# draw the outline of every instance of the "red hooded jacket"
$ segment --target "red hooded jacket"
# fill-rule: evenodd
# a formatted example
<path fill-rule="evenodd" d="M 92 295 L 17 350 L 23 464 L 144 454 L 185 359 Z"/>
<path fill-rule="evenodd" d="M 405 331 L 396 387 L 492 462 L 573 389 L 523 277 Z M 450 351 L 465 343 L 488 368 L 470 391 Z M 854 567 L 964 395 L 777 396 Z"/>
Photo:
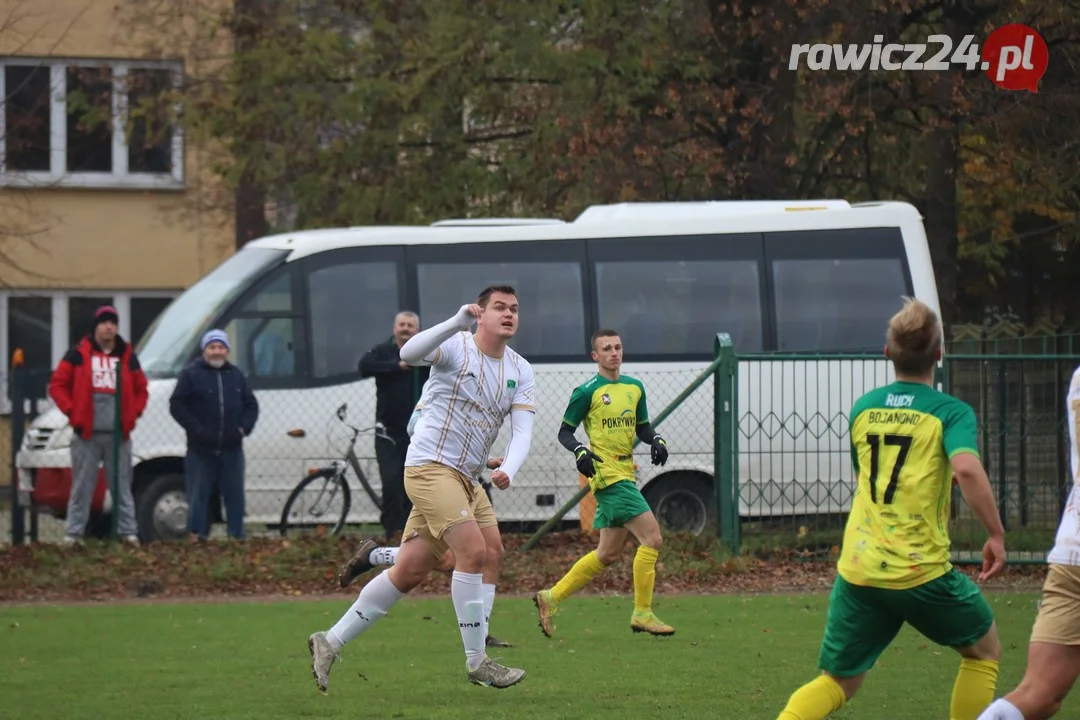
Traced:
<path fill-rule="evenodd" d="M 103 350 L 89 337 L 85 337 L 65 355 L 52 375 L 49 387 L 49 394 L 58 407 L 68 418 L 75 432 L 85 439 L 89 439 L 93 436 L 94 416 L 94 407 L 91 358 L 93 353 L 104 354 Z M 121 428 L 123 437 L 127 439 L 145 409 L 148 399 L 147 379 L 130 344 L 118 336 L 113 351 L 108 355 L 120 358 Z"/>

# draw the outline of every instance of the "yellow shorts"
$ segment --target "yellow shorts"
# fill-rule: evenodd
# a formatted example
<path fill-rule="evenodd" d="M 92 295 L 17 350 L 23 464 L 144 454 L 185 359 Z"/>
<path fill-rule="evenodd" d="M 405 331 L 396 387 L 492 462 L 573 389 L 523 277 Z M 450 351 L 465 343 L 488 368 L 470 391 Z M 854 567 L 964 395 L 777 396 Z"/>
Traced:
<path fill-rule="evenodd" d="M 455 469 L 440 463 L 430 463 L 420 466 L 405 466 L 404 487 L 413 506 L 402 535 L 402 543 L 417 537 L 422 537 L 438 558 L 442 557 L 449 548 L 442 538 L 450 528 L 473 519 L 481 529 L 497 525 L 497 520 L 488 496 L 482 487 L 473 484 L 470 478 Z"/>
<path fill-rule="evenodd" d="M 1032 630 L 1031 641 L 1070 646 L 1080 645 L 1080 567 L 1055 564 L 1051 564 L 1043 588 L 1043 592 L 1037 616 Z"/>

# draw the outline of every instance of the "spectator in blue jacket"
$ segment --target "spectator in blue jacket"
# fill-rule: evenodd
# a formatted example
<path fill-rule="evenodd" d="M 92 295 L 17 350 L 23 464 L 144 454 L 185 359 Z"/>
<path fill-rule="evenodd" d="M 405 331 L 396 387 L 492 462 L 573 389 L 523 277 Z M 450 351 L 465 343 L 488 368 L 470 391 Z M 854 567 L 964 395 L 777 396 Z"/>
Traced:
<path fill-rule="evenodd" d="M 185 483 L 189 503 L 188 532 L 191 541 L 206 540 L 209 533 L 209 501 L 216 483 L 225 504 L 228 533 L 234 539 L 244 539 L 244 468 L 243 439 L 253 432 L 259 413 L 258 403 L 243 372 L 227 360 L 231 345 L 224 330 L 212 329 L 201 340 L 202 356 L 192 362 L 181 372 L 170 400 L 170 413 L 187 433 L 187 451 L 185 461 Z"/>

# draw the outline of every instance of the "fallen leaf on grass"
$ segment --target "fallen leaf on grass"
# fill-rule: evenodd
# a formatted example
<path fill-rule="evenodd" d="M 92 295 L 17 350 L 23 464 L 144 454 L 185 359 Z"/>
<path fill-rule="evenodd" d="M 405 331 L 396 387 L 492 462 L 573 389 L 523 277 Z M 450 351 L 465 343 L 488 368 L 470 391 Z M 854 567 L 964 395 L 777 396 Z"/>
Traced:
<path fill-rule="evenodd" d="M 91 544 L 80 550 L 45 544 L 0 547 L 0 601 L 57 601 L 95 598 L 237 596 L 290 595 L 326 596 L 352 594 L 341 589 L 335 579 L 340 564 L 354 552 L 356 536 L 317 537 L 300 536 L 286 540 L 279 537 L 251 538 L 244 543 L 218 542 L 191 545 L 183 542 L 147 543 L 136 556 L 114 543 Z M 732 593 L 747 594 L 826 591 L 835 579 L 835 565 L 825 554 L 803 557 L 790 550 L 761 552 L 759 556 L 732 557 L 719 547 L 715 538 L 674 536 L 666 541 L 656 583 L 657 596 L 691 593 Z M 549 535 L 527 554 L 519 551 L 529 536 L 511 533 L 504 536 L 505 553 L 499 591 L 500 595 L 531 594 L 538 588 L 551 586 L 582 556 L 595 549 L 596 539 L 587 533 L 574 531 Z M 628 552 L 590 584 L 589 592 L 625 597 L 633 586 L 632 554 Z M 1039 587 L 1045 576 L 1045 567 L 1012 567 L 1004 577 L 992 581 L 996 587 Z M 437 572 L 418 588 L 416 593 L 447 594 L 450 587 L 450 574 Z M 979 568 L 960 567 L 961 571 L 972 576 Z"/>

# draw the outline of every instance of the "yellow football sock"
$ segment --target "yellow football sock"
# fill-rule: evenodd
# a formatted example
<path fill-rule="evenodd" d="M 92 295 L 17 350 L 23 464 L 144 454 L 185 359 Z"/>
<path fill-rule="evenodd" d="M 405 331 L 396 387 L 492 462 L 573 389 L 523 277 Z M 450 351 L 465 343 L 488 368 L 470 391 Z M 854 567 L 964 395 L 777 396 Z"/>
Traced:
<path fill-rule="evenodd" d="M 594 550 L 578 560 L 560 581 L 551 589 L 555 602 L 561 602 L 580 590 L 592 579 L 607 567 L 600 561 Z"/>
<path fill-rule="evenodd" d="M 659 554 L 658 550 L 642 545 L 637 548 L 633 564 L 634 598 L 634 612 L 651 612 L 655 580 L 655 565 Z"/>
<path fill-rule="evenodd" d="M 822 720 L 832 713 L 842 708 L 846 701 L 845 692 L 835 680 L 827 675 L 821 675 L 792 694 L 785 709 L 781 712 L 777 720 Z"/>
<path fill-rule="evenodd" d="M 999 670 L 999 662 L 994 660 L 978 660 L 965 658 L 961 660 L 959 671 L 955 681 L 950 706 L 950 720 L 976 720 L 985 709 L 993 702 Z"/>

